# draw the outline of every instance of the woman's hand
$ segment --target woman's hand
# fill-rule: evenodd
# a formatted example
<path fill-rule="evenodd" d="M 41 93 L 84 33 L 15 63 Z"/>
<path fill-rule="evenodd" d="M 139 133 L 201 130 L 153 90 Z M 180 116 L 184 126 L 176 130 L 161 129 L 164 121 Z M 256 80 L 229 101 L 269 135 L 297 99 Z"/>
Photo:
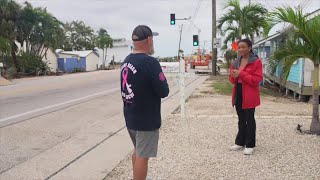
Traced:
<path fill-rule="evenodd" d="M 235 78 L 238 78 L 240 73 L 238 70 L 234 70 L 231 72 L 231 76 Z"/>

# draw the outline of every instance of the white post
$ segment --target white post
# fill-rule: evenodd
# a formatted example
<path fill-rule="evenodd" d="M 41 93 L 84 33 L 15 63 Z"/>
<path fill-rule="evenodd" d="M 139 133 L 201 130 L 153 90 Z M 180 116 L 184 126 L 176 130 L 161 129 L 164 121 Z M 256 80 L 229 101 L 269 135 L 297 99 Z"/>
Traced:
<path fill-rule="evenodd" d="M 4 66 L 3 63 L 0 63 L 0 78 L 2 74 L 1 75 L 1 70 Z"/>
<path fill-rule="evenodd" d="M 180 104 L 181 118 L 185 118 L 185 60 L 181 58 L 180 57 L 179 65 L 180 69 L 179 78 L 180 79 L 179 81 L 180 83 L 179 82 L 180 88 Z"/>

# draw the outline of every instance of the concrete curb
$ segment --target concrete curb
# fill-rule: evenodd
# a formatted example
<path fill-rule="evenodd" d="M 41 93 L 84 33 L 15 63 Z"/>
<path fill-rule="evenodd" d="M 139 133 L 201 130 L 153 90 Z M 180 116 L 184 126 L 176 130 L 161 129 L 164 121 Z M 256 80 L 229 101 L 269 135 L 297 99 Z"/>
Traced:
<path fill-rule="evenodd" d="M 14 84 L 10 81 L 0 76 L 0 86 L 6 86 Z"/>

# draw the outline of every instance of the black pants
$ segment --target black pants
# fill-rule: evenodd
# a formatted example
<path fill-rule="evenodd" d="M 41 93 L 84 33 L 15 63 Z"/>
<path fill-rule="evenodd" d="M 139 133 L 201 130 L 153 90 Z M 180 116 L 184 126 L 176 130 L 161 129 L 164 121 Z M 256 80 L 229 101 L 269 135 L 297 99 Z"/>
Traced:
<path fill-rule="evenodd" d="M 246 146 L 247 148 L 251 148 L 255 147 L 256 137 L 256 124 L 254 116 L 255 112 L 255 108 L 249 109 L 243 109 L 242 106 L 242 100 L 243 102 L 242 93 L 242 84 L 238 82 L 236 90 L 236 109 L 238 116 L 239 121 L 238 122 L 238 126 L 239 130 L 235 141 L 235 144 L 242 146 Z"/>

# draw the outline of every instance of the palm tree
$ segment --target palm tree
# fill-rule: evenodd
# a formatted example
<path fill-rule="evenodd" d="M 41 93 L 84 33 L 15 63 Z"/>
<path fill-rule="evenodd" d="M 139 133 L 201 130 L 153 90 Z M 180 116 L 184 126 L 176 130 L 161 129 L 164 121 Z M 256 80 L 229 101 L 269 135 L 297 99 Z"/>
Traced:
<path fill-rule="evenodd" d="M 4 62 L 5 57 L 9 56 L 7 55 L 10 54 L 11 48 L 10 42 L 9 40 L 4 38 L 0 36 L 0 62 Z M 1 77 L 1 73 L 0 75 Z"/>
<path fill-rule="evenodd" d="M 282 72 L 283 79 L 287 79 L 289 75 L 291 67 L 297 59 L 302 58 L 307 58 L 311 60 L 314 65 L 313 80 L 313 107 L 312 120 L 310 130 L 313 133 L 320 134 L 319 111 L 319 75 L 320 53 L 320 16 L 317 16 L 310 20 L 308 18 L 303 12 L 301 8 L 294 9 L 290 7 L 284 7 L 282 8 L 278 8 L 270 14 L 268 21 L 268 28 L 266 29 L 266 33 L 269 33 L 270 29 L 276 25 L 283 22 L 288 23 L 292 25 L 292 33 L 280 48 L 275 51 L 270 61 L 270 66 L 273 73 L 274 73 L 279 65 L 283 65 Z"/>
<path fill-rule="evenodd" d="M 224 28 L 224 32 L 222 32 L 223 35 L 228 35 L 226 36 L 225 36 L 224 43 L 226 46 L 228 43 L 229 42 L 235 42 L 238 38 L 239 32 L 239 28 L 238 28 L 234 26 L 228 26 L 225 30 Z"/>
<path fill-rule="evenodd" d="M 24 7 L 21 12 L 21 16 L 19 19 L 17 27 L 17 41 L 22 45 L 26 42 L 26 53 L 35 55 L 41 57 L 41 60 L 45 56 L 49 48 L 55 49 L 61 47 L 63 40 L 64 32 L 61 21 L 59 21 L 44 8 L 34 8 L 30 3 L 26 2 Z"/>
<path fill-rule="evenodd" d="M 6 49 L 6 52 L 8 47 L 11 47 L 10 52 L 15 66 L 18 71 L 20 70 L 20 66 L 16 56 L 17 47 L 15 43 L 16 35 L 16 31 L 15 31 L 17 24 L 18 19 L 20 15 L 20 10 L 21 8 L 19 4 L 12 0 L 0 0 L 0 36 L 2 39 L 2 47 Z M 10 46 L 8 46 L 8 42 L 10 42 Z"/>
<path fill-rule="evenodd" d="M 0 36 L 0 55 L 10 52 L 11 47 L 10 45 L 10 41 L 7 39 Z"/>
<path fill-rule="evenodd" d="M 108 48 L 112 48 L 113 46 L 113 41 L 111 37 L 105 29 L 101 28 L 98 32 L 97 43 L 97 47 L 98 47 L 103 50 L 103 68 L 105 68 L 105 63 L 107 54 L 107 50 Z"/>
<path fill-rule="evenodd" d="M 225 8 L 231 8 L 223 16 L 219 18 L 217 27 L 222 35 L 227 35 L 226 41 L 228 42 L 236 39 L 240 39 L 244 36 L 253 40 L 254 35 L 259 35 L 266 23 L 265 16 L 268 11 L 260 4 L 250 4 L 241 8 L 239 0 L 230 0 Z M 223 27 L 227 24 L 227 28 Z"/>
<path fill-rule="evenodd" d="M 66 23 L 64 26 L 65 32 L 67 37 L 66 38 L 65 46 L 69 49 L 70 48 L 73 50 L 90 50 L 94 49 L 95 45 L 95 41 L 96 37 L 95 36 L 94 31 L 90 26 L 86 26 L 84 22 L 82 21 L 73 21 L 70 23 Z"/>

